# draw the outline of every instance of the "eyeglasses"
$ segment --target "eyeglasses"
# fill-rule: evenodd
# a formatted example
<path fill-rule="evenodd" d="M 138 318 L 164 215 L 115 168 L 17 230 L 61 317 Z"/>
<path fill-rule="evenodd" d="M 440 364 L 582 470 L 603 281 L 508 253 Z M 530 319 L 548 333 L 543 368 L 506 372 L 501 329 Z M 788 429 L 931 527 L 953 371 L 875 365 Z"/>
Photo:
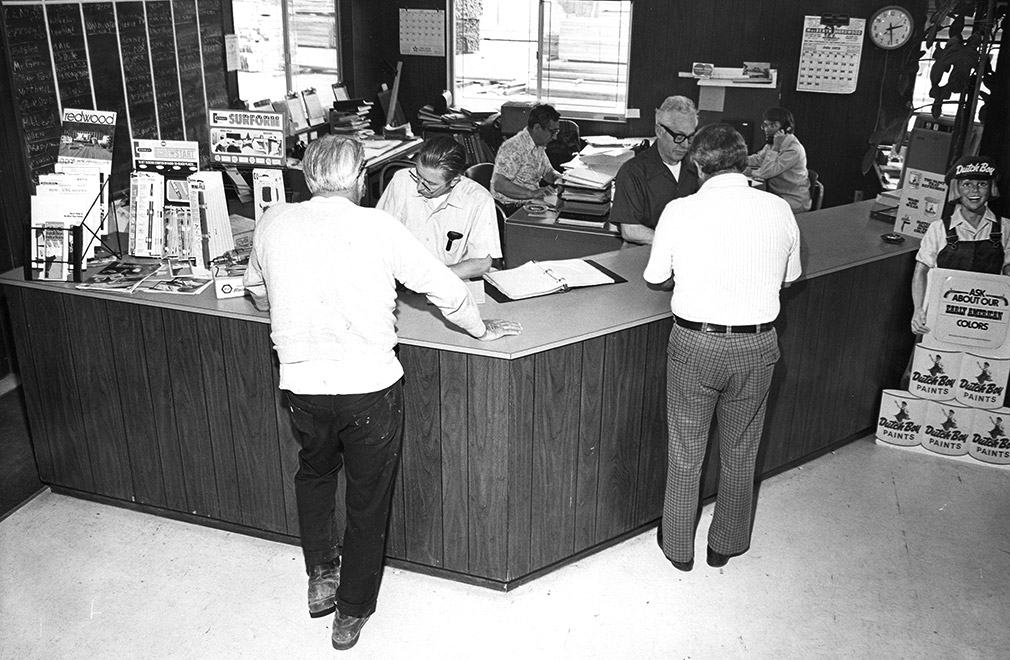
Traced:
<path fill-rule="evenodd" d="M 409 175 L 414 182 L 422 186 L 426 192 L 432 193 L 445 185 L 446 184 L 433 184 L 421 178 L 416 172 L 416 170 L 410 170 Z"/>
<path fill-rule="evenodd" d="M 781 124 L 778 122 L 766 121 L 761 122 L 761 129 L 772 128 L 780 128 Z"/>
<path fill-rule="evenodd" d="M 556 137 L 559 135 L 560 131 L 560 127 L 559 127 L 552 129 L 545 126 L 541 126 L 542 129 L 548 131 L 551 135 L 552 137 Z"/>
<path fill-rule="evenodd" d="M 962 179 L 959 184 L 961 188 L 965 188 L 977 191 L 988 189 L 990 184 L 989 180 L 980 180 Z"/>
<path fill-rule="evenodd" d="M 680 144 L 686 141 L 690 143 L 693 139 L 696 133 L 686 134 L 674 130 L 661 123 L 657 124 L 664 129 L 669 135 L 675 144 Z"/>

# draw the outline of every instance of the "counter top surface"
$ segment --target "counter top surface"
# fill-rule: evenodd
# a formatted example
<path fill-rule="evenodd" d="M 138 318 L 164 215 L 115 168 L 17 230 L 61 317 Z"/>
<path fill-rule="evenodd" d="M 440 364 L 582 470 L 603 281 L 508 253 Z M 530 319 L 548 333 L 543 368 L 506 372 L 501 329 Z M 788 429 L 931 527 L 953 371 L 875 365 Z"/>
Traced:
<path fill-rule="evenodd" d="M 801 234 L 801 255 L 803 270 L 802 279 L 809 279 L 900 254 L 917 251 L 921 240 L 907 235 L 900 245 L 883 242 L 881 235 L 893 231 L 893 224 L 869 217 L 874 203 L 873 199 L 855 203 L 797 215 L 797 221 Z"/>
<path fill-rule="evenodd" d="M 669 293 L 649 290 L 641 276 L 649 255 L 648 246 L 637 246 L 599 255 L 591 258 L 628 281 L 618 284 L 576 289 L 564 293 L 500 304 L 489 297 L 480 307 L 485 319 L 503 318 L 520 322 L 524 329 L 523 334 L 489 342 L 475 340 L 444 321 L 436 308 L 420 295 L 408 292 L 401 295 L 396 310 L 398 337 L 405 344 L 507 359 L 512 359 L 634 327 L 670 316 Z M 914 251 L 920 241 L 910 237 L 897 246 L 883 242 L 879 235 L 891 231 L 889 224 L 869 218 L 872 200 L 797 216 L 801 234 L 802 280 L 825 275 L 870 262 Z M 268 314 L 256 311 L 246 298 L 216 299 L 212 287 L 195 296 L 150 293 L 141 290 L 133 294 L 118 294 L 75 289 L 73 283 L 25 281 L 20 269 L 0 275 L 0 284 L 66 292 L 72 294 L 160 307 L 166 309 L 268 323 Z"/>

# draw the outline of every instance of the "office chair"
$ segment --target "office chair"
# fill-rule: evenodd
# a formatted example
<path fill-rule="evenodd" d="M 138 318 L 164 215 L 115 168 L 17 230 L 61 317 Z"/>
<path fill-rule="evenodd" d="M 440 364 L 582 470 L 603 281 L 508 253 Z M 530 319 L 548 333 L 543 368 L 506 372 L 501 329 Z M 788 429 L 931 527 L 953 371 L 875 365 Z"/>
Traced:
<path fill-rule="evenodd" d="M 385 189 L 389 183 L 393 175 L 400 169 L 411 168 L 415 165 L 413 161 L 406 159 L 395 159 L 385 164 L 380 171 L 378 182 L 378 197 L 381 197 Z"/>
<path fill-rule="evenodd" d="M 491 181 L 493 173 L 493 163 L 486 162 L 473 165 L 466 169 L 464 176 L 479 183 L 489 191 L 491 188 Z"/>
<path fill-rule="evenodd" d="M 548 158 L 555 170 L 561 171 L 561 165 L 569 161 L 582 150 L 585 145 L 581 140 L 579 127 L 574 121 L 562 118 L 559 122 L 559 132 L 556 138 L 546 145 L 546 151 Z"/>
<path fill-rule="evenodd" d="M 493 174 L 493 163 L 487 162 L 475 164 L 471 166 L 464 172 L 464 176 L 480 184 L 490 192 L 491 185 L 491 181 Z M 495 205 L 500 243 L 503 255 L 505 254 L 505 222 L 506 214 L 500 202 L 494 200 Z M 502 267 L 505 267 L 503 256 L 503 263 Z"/>
<path fill-rule="evenodd" d="M 819 175 L 814 171 L 808 168 L 808 175 L 810 188 L 811 206 L 811 212 L 822 209 L 824 190 L 824 186 L 819 180 Z"/>
<path fill-rule="evenodd" d="M 506 216 L 503 208 L 499 202 L 495 199 L 495 207 L 500 244 L 502 255 L 501 264 L 501 268 L 504 269 L 508 267 L 505 260 L 506 250 L 506 228 L 505 224 Z"/>

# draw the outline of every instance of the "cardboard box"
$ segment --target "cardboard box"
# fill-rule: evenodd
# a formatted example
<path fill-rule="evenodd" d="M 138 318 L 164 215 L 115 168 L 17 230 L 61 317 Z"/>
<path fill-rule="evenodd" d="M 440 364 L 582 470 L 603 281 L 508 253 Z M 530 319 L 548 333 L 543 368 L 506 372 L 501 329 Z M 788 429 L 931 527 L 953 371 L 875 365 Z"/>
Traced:
<path fill-rule="evenodd" d="M 234 273 L 224 266 L 213 266 L 212 271 L 214 282 L 215 295 L 219 299 L 242 297 L 245 292 L 243 284 L 243 275 Z"/>
<path fill-rule="evenodd" d="M 500 115 L 501 131 L 503 136 L 510 137 L 520 132 L 527 127 L 528 116 L 535 104 L 531 102 L 511 101 L 507 101 L 501 106 Z"/>

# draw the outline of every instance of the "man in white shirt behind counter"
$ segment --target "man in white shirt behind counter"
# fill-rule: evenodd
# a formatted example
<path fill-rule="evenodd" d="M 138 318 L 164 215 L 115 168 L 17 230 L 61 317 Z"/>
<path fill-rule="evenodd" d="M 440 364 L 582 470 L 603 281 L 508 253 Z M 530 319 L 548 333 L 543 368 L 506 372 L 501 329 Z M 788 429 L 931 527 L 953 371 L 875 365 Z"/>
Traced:
<path fill-rule="evenodd" d="M 438 136 L 425 142 L 415 159 L 415 168 L 397 171 L 377 203 L 377 208 L 385 211 L 400 220 L 427 249 L 461 279 L 478 277 L 489 271 L 493 260 L 502 258 L 495 205 L 491 194 L 480 184 L 463 176 L 466 165 L 466 152 L 462 145 L 449 136 Z"/>
<path fill-rule="evenodd" d="M 448 320 L 479 340 L 491 340 L 521 332 L 518 322 L 483 320 L 464 283 L 439 262 L 398 222 L 385 212 L 357 206 L 364 189 L 364 152 L 359 142 L 343 136 L 325 136 L 309 144 L 303 162 L 306 183 L 313 196 L 308 202 L 272 206 L 258 223 L 244 284 L 258 310 L 270 310 L 271 338 L 280 361 L 279 376 L 299 444 L 299 468 L 294 478 L 301 544 L 309 577 L 308 604 L 311 617 L 336 611 L 331 640 L 335 649 L 346 650 L 357 642 L 363 625 L 375 609 L 381 576 L 392 490 L 399 462 L 403 420 L 402 367 L 395 356 L 396 281 L 426 295 Z M 341 558 L 334 522 L 337 475 L 342 467 L 346 469 L 346 527 Z"/>

